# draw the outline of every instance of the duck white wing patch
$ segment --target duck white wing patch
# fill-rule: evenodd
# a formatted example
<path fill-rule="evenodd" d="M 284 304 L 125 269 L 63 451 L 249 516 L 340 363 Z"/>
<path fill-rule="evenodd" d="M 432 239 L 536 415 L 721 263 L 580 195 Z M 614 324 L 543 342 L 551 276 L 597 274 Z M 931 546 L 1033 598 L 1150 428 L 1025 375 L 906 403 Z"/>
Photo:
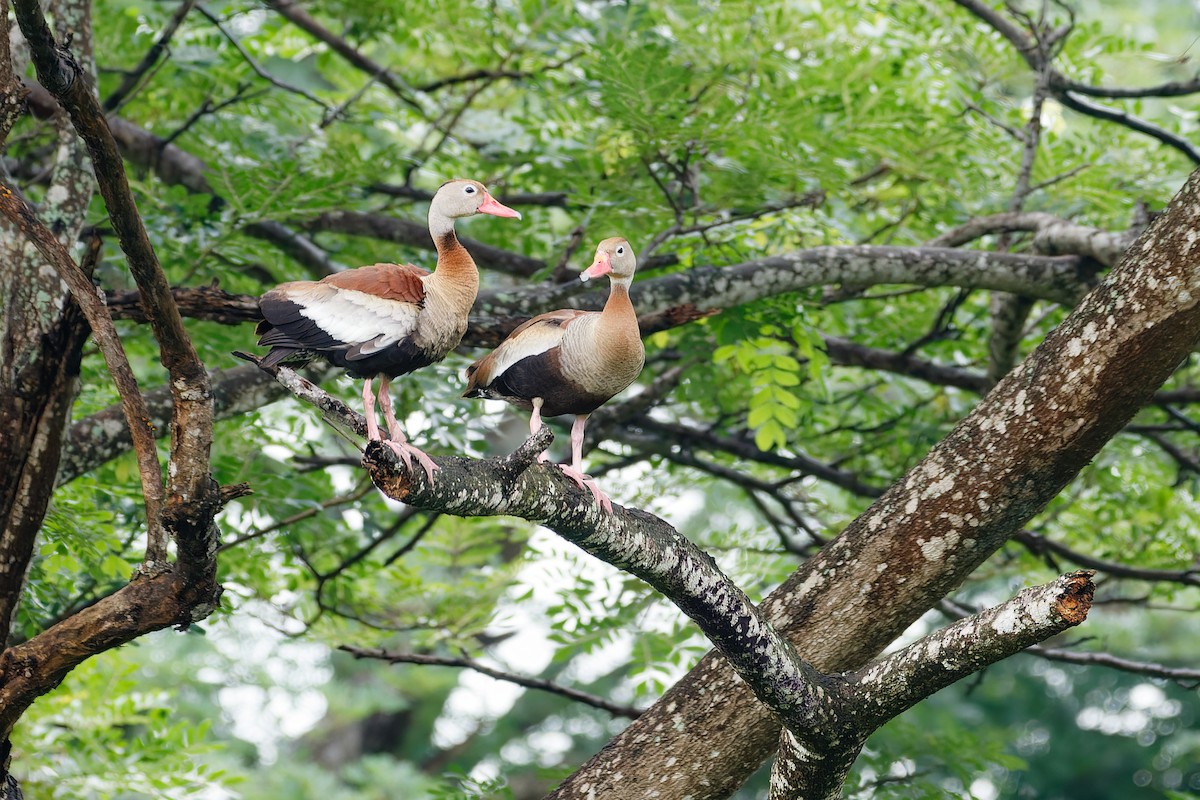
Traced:
<path fill-rule="evenodd" d="M 525 358 L 541 354 L 561 345 L 565 334 L 564 321 L 557 319 L 539 320 L 503 342 L 492 353 L 492 370 L 488 381 L 494 381 L 513 365 Z"/>
<path fill-rule="evenodd" d="M 325 284 L 311 284 L 296 292 L 290 294 L 290 299 L 303 307 L 300 313 L 335 338 L 349 345 L 361 345 L 360 351 L 365 356 L 386 348 L 412 335 L 416 329 L 421 307 L 413 303 L 389 300 L 364 292 L 339 288 Z"/>

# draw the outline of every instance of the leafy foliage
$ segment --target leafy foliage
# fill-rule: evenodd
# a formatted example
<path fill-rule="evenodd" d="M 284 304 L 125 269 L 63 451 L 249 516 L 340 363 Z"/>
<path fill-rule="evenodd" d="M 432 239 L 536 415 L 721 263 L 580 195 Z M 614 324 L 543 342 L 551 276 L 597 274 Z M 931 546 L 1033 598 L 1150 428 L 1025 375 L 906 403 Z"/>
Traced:
<path fill-rule="evenodd" d="M 1013 47 L 951 5 L 898 2 L 577 2 L 305 3 L 317 20 L 399 78 L 366 73 L 262 4 L 231 0 L 189 14 L 157 68 L 117 112 L 203 161 L 210 192 L 191 192 L 152 169 L 132 172 L 140 210 L 171 283 L 250 294 L 315 273 L 250 226 L 271 221 L 305 233 L 339 265 L 433 260 L 426 250 L 316 226 L 322 215 L 362 211 L 420 221 L 422 192 L 457 174 L 482 178 L 499 192 L 568 192 L 565 206 L 530 207 L 520 227 L 482 219 L 463 224 L 470 237 L 545 261 L 577 264 L 597 239 L 620 232 L 646 256 L 673 253 L 676 262 L 642 270 L 639 278 L 828 244 L 919 244 L 967 219 L 1008 209 L 1024 146 L 1013 134 L 1031 115 L 1032 75 Z M 352 465 L 357 451 L 288 400 L 219 423 L 213 472 L 222 485 L 250 481 L 256 493 L 226 508 L 221 569 L 228 602 L 204 638 L 157 637 L 79 668 L 22 723 L 14 762 L 31 797 L 193 797 L 220 785 L 239 797 L 532 797 L 604 743 L 623 722 L 560 698 L 430 667 L 363 665 L 329 653 L 340 643 L 480 659 L 639 707 L 650 704 L 708 648 L 676 610 L 638 582 L 512 520 L 459 520 L 412 513 L 380 498 Z M 892 372 L 834 364 L 823 336 L 977 372 L 987 364 L 989 297 L 981 291 L 847 286 L 767 298 L 652 337 L 641 392 L 677 363 L 688 375 L 636 430 L 610 431 L 589 459 L 620 501 L 668 516 L 755 596 L 764 594 L 870 502 L 865 493 L 790 470 L 788 459 L 813 458 L 876 488 L 894 481 L 977 402 L 973 392 Z M 1072 762 L 1103 751 L 1092 794 L 1118 784 L 1127 798 L 1196 791 L 1195 691 L 1026 661 L 990 669 L 973 690 L 956 686 L 873 738 L 850 786 L 862 797 L 1066 797 L 1079 788 Z M 1036 522 L 1035 533 L 1100 559 L 1165 570 L 1189 569 L 1200 546 L 1195 472 L 1143 433 L 1195 434 L 1161 407 L 1148 409 Z M 125 581 L 139 559 L 141 513 L 134 465 L 124 456 L 60 488 L 42 534 L 15 633 L 24 639 Z M 1183 155 L 1129 130 L 1072 114 L 1048 102 L 1027 206 L 1105 230 L 1125 230 L 1139 203 L 1160 206 L 1190 167 Z M 1187 79 L 1184 1 L 1082 5 L 1058 62 L 1071 77 L 1099 84 Z M 459 353 L 395 386 L 410 436 L 435 451 L 489 455 L 510 449 L 525 429 L 517 415 L 456 399 L 469 353 Z M 1088 624 L 1112 650 L 1188 664 L 1194 640 L 1128 600 L 1194 611 L 1195 586 L 1115 581 L 1107 600 L 1120 609 Z M 174 7 L 145 0 L 96 0 L 94 14 L 100 97 L 108 96 L 154 41 Z M 962 598 L 983 603 L 1056 572 L 1057 564 L 1013 546 L 984 567 Z M 212 368 L 233 366 L 230 351 L 250 347 L 251 329 L 188 320 L 201 357 Z M 86 354 L 74 416 L 83 419 L 117 400 L 98 354 Z M 147 387 L 161 380 L 156 346 L 141 325 L 121 327 L 137 375 Z M 13 159 L 43 159 L 54 139 L 41 121 L 24 119 L 8 143 Z M 1164 100 L 1142 100 L 1133 113 L 1194 136 L 1195 110 Z M 251 713 L 248 695 L 296 724 L 256 739 L 238 725 Z M 652 428 L 655 419 L 754 446 L 758 458 Z M 96 278 L 108 290 L 132 288 L 115 242 L 107 242 Z M 1040 304 L 1027 323 L 1020 350 L 1027 353 L 1064 315 L 1061 308 Z M 484 290 L 519 289 L 517 278 L 490 270 Z M 1140 730 L 1109 729 L 1132 709 L 1147 718 Z M 1130 703 L 1145 685 L 1164 695 L 1149 708 Z M 1197 367 L 1187 364 L 1173 383 L 1195 386 Z M 106 212 L 95 200 L 88 221 L 103 230 Z M 358 384 L 326 382 L 352 402 Z M 46 202 L 43 183 L 28 179 L 29 197 Z M 763 796 L 761 775 L 738 796 Z"/>

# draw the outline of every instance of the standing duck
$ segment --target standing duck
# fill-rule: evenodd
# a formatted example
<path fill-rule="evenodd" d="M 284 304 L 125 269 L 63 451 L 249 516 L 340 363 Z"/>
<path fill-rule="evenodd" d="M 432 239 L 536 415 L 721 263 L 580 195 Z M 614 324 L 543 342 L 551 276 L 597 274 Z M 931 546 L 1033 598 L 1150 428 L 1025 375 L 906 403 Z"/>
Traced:
<path fill-rule="evenodd" d="M 530 434 L 540 430 L 542 416 L 575 415 L 571 433 L 572 465 L 559 467 L 582 488 L 587 487 L 604 510 L 612 514 L 611 499 L 582 470 L 582 448 L 586 421 L 591 413 L 634 382 L 644 366 L 644 351 L 637 318 L 628 293 L 636 267 L 636 256 L 625 238 L 613 237 L 599 243 L 593 264 L 580 275 L 582 281 L 610 274 L 610 295 L 602 311 L 560 310 L 536 316 L 515 329 L 493 352 L 466 368 L 468 387 L 463 397 L 480 397 L 504 400 L 531 412 Z M 547 460 L 544 452 L 538 459 L 543 463 Z"/>
<path fill-rule="evenodd" d="M 427 223 L 438 254 L 434 273 L 410 264 L 377 264 L 344 271 L 317 281 L 298 281 L 281 284 L 265 293 L 258 302 L 264 320 L 258 325 L 259 345 L 272 347 L 260 366 L 322 358 L 365 381 L 363 392 L 368 439 L 382 440 L 376 418 L 372 379 L 381 377 L 378 397 L 388 428 L 389 444 L 410 470 L 415 457 L 431 480 L 437 467 L 425 453 L 408 442 L 394 414 L 389 390 L 391 379 L 439 361 L 459 343 L 467 328 L 468 315 L 478 291 L 479 275 L 475 262 L 454 234 L 455 219 L 480 214 L 517 218 L 522 215 L 492 198 L 483 184 L 472 180 L 452 180 L 439 187 L 430 204 Z"/>

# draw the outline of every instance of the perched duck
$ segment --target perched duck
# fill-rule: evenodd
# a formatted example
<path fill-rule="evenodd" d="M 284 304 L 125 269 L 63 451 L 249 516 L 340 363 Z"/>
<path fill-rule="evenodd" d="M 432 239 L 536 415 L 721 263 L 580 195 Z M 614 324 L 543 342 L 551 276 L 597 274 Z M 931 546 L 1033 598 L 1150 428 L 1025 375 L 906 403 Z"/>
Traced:
<path fill-rule="evenodd" d="M 408 442 L 394 414 L 389 390 L 391 379 L 439 361 L 459 343 L 467 328 L 468 315 L 478 291 L 479 276 L 475 261 L 455 236 L 454 220 L 480 213 L 520 219 L 520 213 L 496 201 L 481 183 L 471 180 L 452 180 L 439 187 L 430 204 L 427 223 L 438 254 L 434 273 L 410 264 L 377 264 L 344 271 L 317 281 L 298 281 L 281 284 L 262 295 L 259 304 L 263 319 L 256 329 L 260 345 L 272 347 L 260 363 L 264 366 L 322 358 L 365 380 L 363 395 L 369 440 L 382 440 L 376 418 L 372 380 L 381 377 L 378 397 L 388 428 L 389 444 L 410 469 L 415 457 L 431 480 L 437 467 L 425 453 Z"/>
<path fill-rule="evenodd" d="M 612 513 L 611 499 L 582 470 L 582 447 L 586 422 L 591 413 L 634 382 L 644 366 L 644 351 L 637 318 L 628 293 L 636 267 L 636 256 L 625 238 L 615 237 L 600 242 L 592 265 L 581 274 L 582 281 L 610 274 L 610 295 L 602 311 L 560 310 L 536 316 L 515 329 L 493 352 L 469 366 L 466 372 L 468 387 L 463 397 L 480 397 L 504 400 L 531 412 L 530 434 L 540 429 L 542 416 L 575 415 L 571 433 L 572 465 L 560 468 L 582 488 L 587 487 L 606 512 Z M 547 461 L 544 452 L 538 461 Z"/>

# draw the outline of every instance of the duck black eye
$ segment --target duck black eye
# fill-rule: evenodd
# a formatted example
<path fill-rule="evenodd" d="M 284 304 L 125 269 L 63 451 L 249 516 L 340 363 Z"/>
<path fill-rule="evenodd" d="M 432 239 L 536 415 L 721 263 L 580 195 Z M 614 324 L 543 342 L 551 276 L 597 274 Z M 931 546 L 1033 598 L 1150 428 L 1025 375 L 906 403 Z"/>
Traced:
<path fill-rule="evenodd" d="M 476 191 L 476 187 L 469 185 L 464 188 L 465 194 L 474 194 Z"/>

